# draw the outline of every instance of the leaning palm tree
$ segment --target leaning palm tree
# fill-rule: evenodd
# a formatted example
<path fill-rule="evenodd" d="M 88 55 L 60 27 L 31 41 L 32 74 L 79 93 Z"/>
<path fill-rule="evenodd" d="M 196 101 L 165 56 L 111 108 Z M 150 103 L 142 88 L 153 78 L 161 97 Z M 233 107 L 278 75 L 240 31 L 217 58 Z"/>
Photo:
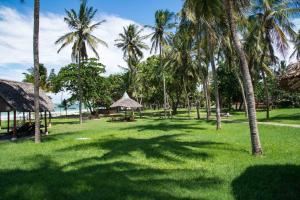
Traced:
<path fill-rule="evenodd" d="M 245 52 L 242 45 L 238 35 L 236 20 L 234 11 L 239 11 L 243 8 L 247 7 L 249 4 L 249 0 L 241 0 L 237 1 L 229 0 L 223 0 L 224 5 L 227 16 L 226 18 L 228 23 L 231 35 L 236 52 L 241 62 L 241 68 L 245 89 L 247 99 L 248 109 L 248 117 L 250 129 L 251 140 L 252 148 L 252 152 L 254 155 L 258 155 L 262 154 L 262 150 L 257 123 L 256 114 L 255 103 L 255 99 L 252 81 Z"/>
<path fill-rule="evenodd" d="M 172 22 L 174 15 L 175 14 L 167 10 L 157 10 L 155 14 L 155 24 L 156 25 L 152 26 L 147 25 L 146 27 L 152 29 L 154 32 L 148 36 L 151 37 L 151 38 L 152 43 L 151 52 L 151 54 L 154 50 L 155 54 L 158 50 L 159 51 L 160 61 L 160 67 L 163 68 L 163 57 L 162 59 L 163 52 L 163 48 L 168 42 L 168 38 L 172 35 L 170 34 L 172 33 L 167 31 L 175 27 L 175 23 Z M 166 118 L 167 101 L 166 86 L 164 71 L 162 75 L 163 77 L 163 82 L 164 102 L 164 114 Z"/>
<path fill-rule="evenodd" d="M 126 62 L 127 62 L 129 69 L 130 81 L 129 85 L 133 85 L 134 91 L 133 90 L 134 95 L 138 95 L 136 93 L 137 91 L 134 82 L 135 82 L 137 70 L 136 67 L 139 62 L 143 57 L 143 51 L 141 50 L 147 50 L 148 46 L 144 43 L 145 36 L 141 36 L 143 29 L 139 29 L 138 25 L 131 24 L 127 27 L 123 27 L 124 32 L 119 34 L 119 38 L 115 40 L 116 44 L 115 44 L 117 47 L 122 49 L 123 53 L 123 57 Z"/>
<path fill-rule="evenodd" d="M 40 15 L 39 17 L 40 9 L 40 0 L 35 0 L 34 3 L 34 23 L 33 42 L 33 54 L 34 60 L 34 100 L 35 120 L 35 143 L 39 143 L 41 142 L 40 125 L 40 117 L 39 110 L 40 112 L 39 103 L 39 87 L 40 83 L 39 70 L 39 21 Z"/>
<path fill-rule="evenodd" d="M 72 60 L 78 62 L 78 84 L 79 108 L 79 112 L 80 124 L 82 124 L 82 102 L 83 96 L 81 78 L 80 74 L 81 68 L 81 62 L 88 59 L 87 48 L 88 46 L 92 50 L 96 57 L 99 58 L 99 55 L 97 51 L 98 44 L 101 44 L 107 47 L 107 44 L 102 40 L 93 35 L 92 36 L 92 32 L 100 26 L 105 20 L 93 24 L 92 20 L 97 12 L 93 7 L 87 7 L 87 0 L 82 0 L 78 14 L 74 9 L 69 10 L 65 10 L 67 15 L 64 20 L 72 31 L 60 37 L 55 43 L 57 45 L 61 45 L 58 51 L 58 53 L 67 46 L 72 44 L 72 52 L 71 56 Z"/>

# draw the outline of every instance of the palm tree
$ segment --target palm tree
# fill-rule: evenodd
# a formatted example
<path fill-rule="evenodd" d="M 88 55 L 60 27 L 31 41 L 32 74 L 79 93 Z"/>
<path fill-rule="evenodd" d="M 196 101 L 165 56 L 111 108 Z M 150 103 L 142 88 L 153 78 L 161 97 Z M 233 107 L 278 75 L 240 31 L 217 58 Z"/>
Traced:
<path fill-rule="evenodd" d="M 160 61 L 160 67 L 163 68 L 163 59 L 162 57 L 164 49 L 163 48 L 167 43 L 168 45 L 168 38 L 172 35 L 170 34 L 172 33 L 167 31 L 175 27 L 175 23 L 172 22 L 174 15 L 175 14 L 167 10 L 157 10 L 155 14 L 155 25 L 153 26 L 145 26 L 148 28 L 152 29 L 154 32 L 148 36 L 151 37 L 151 38 L 152 43 L 151 52 L 151 54 L 154 50 L 155 54 L 158 50 L 159 51 Z M 163 81 L 164 101 L 164 113 L 166 119 L 167 100 L 165 76 L 164 71 L 162 75 L 163 77 Z"/>
<path fill-rule="evenodd" d="M 266 96 L 267 109 L 266 118 L 269 119 L 269 91 L 266 79 L 266 71 L 270 71 L 267 64 L 264 68 L 264 64 L 268 56 L 270 57 L 272 62 L 276 62 L 275 54 L 274 52 L 273 45 L 276 46 L 280 53 L 284 56 L 286 51 L 288 47 L 288 37 L 292 39 L 296 38 L 296 33 L 293 29 L 294 25 L 290 20 L 290 17 L 300 12 L 300 8 L 294 6 L 289 1 L 259 0 L 261 1 L 256 1 L 251 10 L 252 16 L 251 14 L 249 18 L 251 23 L 250 24 L 252 31 L 251 37 L 256 37 L 257 46 L 261 49 L 260 52 L 260 59 L 259 63 L 262 76 L 264 84 Z"/>
<path fill-rule="evenodd" d="M 34 100 L 35 120 L 35 143 L 39 143 L 41 142 L 40 125 L 40 117 L 39 110 L 40 112 L 39 105 L 39 88 L 40 84 L 39 69 L 39 24 L 40 0 L 35 0 L 34 3 L 34 23 L 33 42 L 33 54 L 34 60 Z"/>
<path fill-rule="evenodd" d="M 299 29 L 297 36 L 293 41 L 294 45 L 294 50 L 290 57 L 290 59 L 294 57 L 295 55 L 298 61 L 299 59 L 300 61 L 300 31 Z"/>
<path fill-rule="evenodd" d="M 193 39 L 190 34 L 189 29 L 190 24 L 183 22 L 186 19 L 182 19 L 182 21 L 178 31 L 172 39 L 171 46 L 172 49 L 170 53 L 170 63 L 166 65 L 170 65 L 170 70 L 174 77 L 178 79 L 183 88 L 186 97 L 186 101 L 188 109 L 188 116 L 190 117 L 191 106 L 190 103 L 190 85 L 194 82 L 198 82 L 199 76 L 197 65 L 194 64 L 191 54 L 193 46 Z"/>
<path fill-rule="evenodd" d="M 92 36 L 92 32 L 100 26 L 105 20 L 93 24 L 93 19 L 97 11 L 92 7 L 87 7 L 87 0 L 81 0 L 80 8 L 78 14 L 74 9 L 66 10 L 66 16 L 64 20 L 72 31 L 60 37 L 55 43 L 56 45 L 61 44 L 61 46 L 58 51 L 58 53 L 67 46 L 72 44 L 72 52 L 71 56 L 72 60 L 78 62 L 78 83 L 79 89 L 78 93 L 79 99 L 79 112 L 80 124 L 82 124 L 82 103 L 83 97 L 81 75 L 80 77 L 81 62 L 88 59 L 87 48 L 88 46 L 92 50 L 96 57 L 99 58 L 99 55 L 97 51 L 98 44 L 101 44 L 107 47 L 107 44 L 102 40 L 93 35 Z"/>
<path fill-rule="evenodd" d="M 132 84 L 135 80 L 135 78 L 137 71 L 136 67 L 139 62 L 143 57 L 143 52 L 142 50 L 146 49 L 147 51 L 148 47 L 144 42 L 145 37 L 141 35 L 141 31 L 142 33 L 143 29 L 139 29 L 139 27 L 133 24 L 131 24 L 127 27 L 123 27 L 124 32 L 119 34 L 119 38 L 115 40 L 116 42 L 115 46 L 116 45 L 117 47 L 122 49 L 123 53 L 123 57 L 126 61 L 128 65 L 130 74 L 130 81 L 133 86 L 134 88 L 134 93 L 136 93 L 137 92 L 135 86 L 135 84 Z"/>
<path fill-rule="evenodd" d="M 215 87 L 216 111 L 217 130 L 221 128 L 220 104 L 219 95 L 218 83 L 218 79 L 216 71 L 215 55 L 218 50 L 218 44 L 220 40 L 220 33 L 218 29 L 221 23 L 219 22 L 222 18 L 222 11 L 221 2 L 218 0 L 205 0 L 201 1 L 193 0 L 186 0 L 182 12 L 184 12 L 190 20 L 191 20 L 196 24 L 195 27 L 196 40 L 198 40 L 198 54 L 202 53 L 199 48 L 202 48 L 205 55 L 205 62 L 208 67 L 209 62 L 212 69 L 213 79 Z M 200 59 L 201 57 L 199 54 L 198 56 Z"/>
<path fill-rule="evenodd" d="M 241 68 L 247 101 L 248 107 L 248 117 L 250 129 L 251 140 L 252 148 L 252 152 L 254 155 L 258 155 L 262 154 L 262 150 L 257 123 L 256 115 L 255 102 L 254 92 L 250 73 L 246 56 L 238 35 L 236 20 L 234 13 L 236 10 L 239 11 L 249 5 L 249 1 L 245 0 L 234 1 L 232 0 L 223 0 L 224 5 L 227 16 L 227 19 L 233 42 L 237 54 L 240 59 L 241 63 Z"/>
<path fill-rule="evenodd" d="M 51 91 L 52 90 L 51 83 L 51 79 L 55 76 L 54 69 L 52 69 L 50 74 L 48 76 L 48 73 L 47 68 L 43 65 L 45 64 L 39 64 L 39 68 L 40 84 L 40 88 L 47 92 Z M 34 83 L 34 67 L 27 69 L 27 72 L 22 74 L 26 77 L 23 80 L 23 82 L 32 83 Z"/>

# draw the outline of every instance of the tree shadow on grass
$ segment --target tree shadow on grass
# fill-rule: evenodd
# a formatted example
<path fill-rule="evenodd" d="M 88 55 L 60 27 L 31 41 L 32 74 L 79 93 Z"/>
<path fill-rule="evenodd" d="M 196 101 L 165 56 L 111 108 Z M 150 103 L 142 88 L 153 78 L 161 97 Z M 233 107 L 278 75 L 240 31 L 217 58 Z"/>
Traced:
<path fill-rule="evenodd" d="M 175 121 L 172 120 L 171 122 L 167 122 L 155 123 L 149 123 L 141 125 L 135 125 L 129 126 L 125 128 L 120 128 L 120 130 L 137 130 L 138 132 L 149 131 L 165 131 L 163 132 L 172 131 L 179 131 L 190 132 L 193 130 L 204 130 L 207 128 L 200 127 L 196 124 L 180 123 L 174 123 Z M 172 121 L 173 123 L 171 123 Z"/>
<path fill-rule="evenodd" d="M 243 173 L 232 182 L 232 189 L 236 200 L 251 200 L 255 199 L 272 200 L 300 200 L 300 166 L 292 165 L 262 165 L 260 166 L 255 166 L 247 168 Z"/>
<path fill-rule="evenodd" d="M 75 124 L 79 124 L 78 119 L 77 121 L 73 120 L 75 121 L 53 121 L 52 124 L 55 125 L 64 125 L 68 124 L 71 125 Z"/>
<path fill-rule="evenodd" d="M 188 141 L 181 141 L 178 137 L 182 135 L 178 134 L 174 134 L 172 135 L 166 135 L 149 138 L 121 138 L 104 140 L 102 139 L 95 142 L 85 143 L 69 147 L 59 150 L 60 151 L 71 151 L 69 150 L 80 151 L 85 150 L 90 148 L 94 148 L 108 151 L 100 158 L 105 160 L 119 158 L 123 156 L 131 156 L 133 152 L 140 152 L 144 154 L 146 158 L 161 159 L 165 161 L 180 161 L 179 157 L 190 158 L 198 158 L 207 159 L 210 155 L 205 151 L 198 151 L 202 148 L 209 147 L 213 148 L 213 147 L 218 145 L 222 145 L 224 143 L 219 143 L 207 141 L 196 141 L 192 142 Z"/>
<path fill-rule="evenodd" d="M 57 200 L 62 199 L 140 199 L 204 199 L 202 191 L 208 188 L 213 188 L 217 190 L 223 182 L 220 178 L 207 176 L 205 171 L 201 170 L 175 169 L 157 169 L 126 162 L 100 163 L 84 167 L 80 166 L 73 167 L 73 169 L 65 170 L 64 166 L 60 166 L 47 157 L 40 156 L 36 161 L 40 162 L 35 169 L 27 170 L 22 169 L 6 170 L 4 169 L 0 170 L 0 199 L 53 199 Z"/>
<path fill-rule="evenodd" d="M 297 121 L 298 119 L 300 122 L 300 113 L 295 113 L 297 114 L 283 114 L 273 115 L 272 117 L 272 114 L 269 120 L 268 120 L 264 117 L 265 118 L 260 119 L 260 121 L 274 121 L 289 120 Z"/>

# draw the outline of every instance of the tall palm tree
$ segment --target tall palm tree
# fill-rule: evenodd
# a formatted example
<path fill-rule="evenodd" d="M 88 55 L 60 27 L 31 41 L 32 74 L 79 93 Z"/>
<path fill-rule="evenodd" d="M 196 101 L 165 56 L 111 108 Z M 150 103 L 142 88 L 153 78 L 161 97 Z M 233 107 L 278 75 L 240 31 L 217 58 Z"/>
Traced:
<path fill-rule="evenodd" d="M 39 70 L 39 21 L 40 15 L 39 17 L 40 9 L 40 0 L 35 0 L 34 3 L 34 23 L 33 42 L 33 54 L 34 60 L 34 100 L 35 120 L 35 143 L 39 143 L 41 142 L 40 125 L 40 117 L 39 110 L 40 112 L 39 105 L 39 87 L 40 83 Z"/>
<path fill-rule="evenodd" d="M 135 78 L 137 71 L 136 67 L 139 62 L 143 57 L 143 52 L 142 50 L 146 49 L 147 51 L 148 47 L 144 42 L 145 36 L 141 36 L 143 29 L 139 29 L 138 25 L 130 24 L 130 25 L 126 27 L 122 27 L 124 32 L 119 34 L 119 38 L 115 40 L 116 44 L 115 44 L 117 47 L 122 49 L 123 53 L 123 57 L 124 59 L 127 63 L 129 68 L 130 78 L 130 85 L 133 85 L 134 89 L 134 93 L 137 93 L 136 89 L 135 84 L 131 84 L 135 81 Z"/>
<path fill-rule="evenodd" d="M 179 29 L 175 35 L 172 39 L 171 46 L 172 49 L 170 53 L 170 64 L 166 65 L 169 65 L 171 70 L 170 70 L 174 77 L 178 79 L 182 86 L 186 97 L 186 101 L 188 109 L 188 116 L 190 117 L 191 106 L 190 103 L 190 83 L 194 82 L 198 82 L 199 78 L 199 71 L 198 66 L 194 64 L 191 54 L 193 47 L 193 39 L 190 34 L 190 30 L 189 28 L 190 24 L 183 18 L 180 25 Z"/>
<path fill-rule="evenodd" d="M 163 59 L 162 57 L 164 49 L 163 48 L 168 42 L 168 38 L 172 35 L 170 34 L 172 33 L 167 31 L 170 30 L 175 27 L 175 23 L 173 21 L 174 13 L 171 12 L 167 10 L 157 10 L 155 14 L 155 24 L 156 25 L 152 26 L 147 25 L 146 27 L 152 29 L 154 32 L 148 36 L 150 37 L 151 36 L 152 45 L 151 50 L 151 54 L 154 50 L 155 54 L 158 50 L 159 51 L 160 61 L 160 67 L 163 68 Z M 162 75 L 163 77 L 163 81 L 164 101 L 164 114 L 166 118 L 167 101 L 166 86 L 165 76 L 164 71 Z"/>
<path fill-rule="evenodd" d="M 251 14 L 249 18 L 251 23 L 250 24 L 252 31 L 251 37 L 256 37 L 257 46 L 261 47 L 260 48 L 260 59 L 259 63 L 265 89 L 267 107 L 266 118 L 269 119 L 269 91 L 266 79 L 266 70 L 271 71 L 263 66 L 269 54 L 273 63 L 276 62 L 276 57 L 274 52 L 273 45 L 276 46 L 280 53 L 284 56 L 286 51 L 288 47 L 288 37 L 293 41 L 296 36 L 296 32 L 293 30 L 294 24 L 291 22 L 290 17 L 300 12 L 300 9 L 289 1 L 284 0 L 280 1 L 268 0 L 260 0 L 255 2 L 251 8 Z"/>
<path fill-rule="evenodd" d="M 66 10 L 66 16 L 64 20 L 70 28 L 71 32 L 67 33 L 59 38 L 55 43 L 57 45 L 62 44 L 58 51 L 58 53 L 67 46 L 72 44 L 72 52 L 71 56 L 72 60 L 78 62 L 78 81 L 79 89 L 78 93 L 79 99 L 79 114 L 80 124 L 82 124 L 82 103 L 83 97 L 81 75 L 80 77 L 81 62 L 88 59 L 87 48 L 88 46 L 92 50 L 96 57 L 99 58 L 99 55 L 97 51 L 98 44 L 101 44 L 107 47 L 107 44 L 102 40 L 92 34 L 92 32 L 100 26 L 105 20 L 93 24 L 93 19 L 98 11 L 91 7 L 87 7 L 87 0 L 81 0 L 80 8 L 78 14 L 74 9 Z"/>
<path fill-rule="evenodd" d="M 248 117 L 250 129 L 251 142 L 252 148 L 252 152 L 254 155 L 258 155 L 262 154 L 262 150 L 257 123 L 256 115 L 255 102 L 254 92 L 253 88 L 252 81 L 248 65 L 248 62 L 244 50 L 238 35 L 236 20 L 234 13 L 235 11 L 239 11 L 243 8 L 247 7 L 249 4 L 249 0 L 241 0 L 237 1 L 229 0 L 223 0 L 224 5 L 227 16 L 227 19 L 233 42 L 237 54 L 240 59 L 241 63 L 241 68 L 247 101 L 248 107 Z"/>

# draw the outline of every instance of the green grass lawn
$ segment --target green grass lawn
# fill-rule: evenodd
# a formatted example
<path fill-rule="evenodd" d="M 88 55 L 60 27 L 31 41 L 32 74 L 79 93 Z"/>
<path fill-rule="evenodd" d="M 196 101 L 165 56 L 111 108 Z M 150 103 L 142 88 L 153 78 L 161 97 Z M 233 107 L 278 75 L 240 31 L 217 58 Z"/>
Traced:
<path fill-rule="evenodd" d="M 300 129 L 295 128 L 264 125 L 259 126 L 264 155 L 260 157 L 252 157 L 250 150 L 250 138 L 247 123 L 224 122 L 221 131 L 216 131 L 214 121 L 188 120 L 182 112 L 177 119 L 160 120 L 156 118 L 139 119 L 135 122 L 126 123 L 122 122 L 107 122 L 107 118 L 86 122 L 81 126 L 77 124 L 77 119 L 54 120 L 49 136 L 44 136 L 42 144 L 34 144 L 32 139 L 21 139 L 16 142 L 6 141 L 0 141 L 0 199 L 101 199 L 223 199 L 249 200 L 254 199 L 300 199 Z M 273 110 L 271 116 L 285 116 L 289 112 L 299 116 L 300 110 Z M 273 119 L 293 123 L 299 123 L 299 119 L 284 117 Z M 242 113 L 234 114 L 233 119 L 242 118 Z M 259 118 L 265 115 L 259 113 Z"/>

